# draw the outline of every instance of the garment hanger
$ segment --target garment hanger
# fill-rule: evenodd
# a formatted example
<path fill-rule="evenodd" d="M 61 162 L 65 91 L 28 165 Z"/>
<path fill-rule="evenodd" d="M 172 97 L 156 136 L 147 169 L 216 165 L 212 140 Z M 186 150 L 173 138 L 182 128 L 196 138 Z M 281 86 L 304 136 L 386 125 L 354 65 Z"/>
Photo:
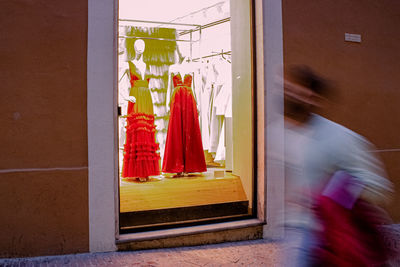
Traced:
<path fill-rule="evenodd" d="M 223 59 L 228 62 L 231 63 L 231 61 L 227 58 L 224 56 L 223 48 L 221 54 L 222 59 Z"/>

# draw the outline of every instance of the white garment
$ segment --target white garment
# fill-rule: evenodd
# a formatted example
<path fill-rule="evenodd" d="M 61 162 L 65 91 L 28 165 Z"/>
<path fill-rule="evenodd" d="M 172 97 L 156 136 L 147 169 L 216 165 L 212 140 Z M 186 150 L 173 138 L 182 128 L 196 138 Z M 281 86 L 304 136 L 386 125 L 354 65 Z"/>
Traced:
<path fill-rule="evenodd" d="M 220 150 L 220 155 L 224 154 L 221 150 L 226 144 L 219 144 L 221 138 L 221 134 L 225 134 L 224 130 L 222 127 L 226 114 L 228 118 L 232 116 L 231 99 L 232 92 L 231 71 L 231 66 L 226 60 L 221 59 L 214 62 L 212 66 L 214 80 L 212 82 L 212 87 L 210 99 L 211 100 L 210 117 L 210 145 L 209 152 L 217 152 L 219 146 Z"/>
<path fill-rule="evenodd" d="M 163 118 L 156 118 L 155 121 L 156 130 L 158 131 L 162 131 L 163 130 L 167 131 L 167 124 L 165 119 Z"/>
<path fill-rule="evenodd" d="M 168 74 L 169 64 L 159 65 L 151 65 L 150 63 L 149 68 L 150 77 L 149 82 L 149 87 L 152 99 L 153 105 L 153 110 L 155 117 L 154 123 L 156 128 L 155 137 L 156 135 L 156 142 L 159 144 L 161 161 L 162 162 L 163 157 L 164 153 L 164 149 L 167 132 L 168 122 L 168 116 L 166 106 L 167 85 L 166 76 L 164 75 Z"/>
<path fill-rule="evenodd" d="M 307 148 L 305 156 L 305 178 L 314 190 L 324 185 L 333 173 L 339 170 L 345 171 L 349 174 L 358 179 L 365 185 L 364 196 L 368 193 L 368 196 L 384 202 L 393 190 L 393 184 L 387 179 L 382 162 L 378 159 L 378 155 L 372 152 L 375 148 L 370 142 L 360 135 L 338 124 L 324 118 L 320 116 L 314 115 L 309 124 L 309 126 L 313 133 L 312 141 Z"/>
<path fill-rule="evenodd" d="M 218 72 L 217 63 L 219 62 L 213 62 L 211 68 L 211 78 L 212 76 L 211 85 L 210 103 L 209 110 L 209 116 L 210 146 L 208 151 L 214 154 L 217 150 L 219 138 L 221 132 L 221 128 L 222 122 L 220 116 L 217 116 L 217 107 L 218 103 L 216 101 L 221 91 L 222 86 L 223 82 L 219 77 L 220 73 Z"/>
<path fill-rule="evenodd" d="M 165 158 L 164 157 L 165 148 L 166 138 L 166 131 L 164 130 L 160 131 L 156 131 L 156 136 L 155 134 L 156 141 L 159 145 L 160 149 L 160 155 L 161 159 Z M 162 163 L 162 159 L 161 161 Z"/>
<path fill-rule="evenodd" d="M 216 107 L 216 115 L 223 115 L 226 117 L 232 117 L 232 75 L 231 64 L 224 60 L 220 60 L 215 66 L 217 73 L 217 78 L 215 83 L 219 88 L 216 95 L 214 104 Z"/>
<path fill-rule="evenodd" d="M 164 81 L 162 77 L 156 78 L 154 77 L 150 79 L 149 84 L 149 88 L 150 90 L 159 89 L 164 89 L 166 92 L 166 87 Z"/>
<path fill-rule="evenodd" d="M 193 86 L 192 90 L 194 94 L 197 106 L 198 113 L 199 119 L 200 125 L 201 123 L 201 98 L 202 84 L 202 80 L 201 69 L 202 65 L 198 64 L 196 64 L 194 68 Z"/>
<path fill-rule="evenodd" d="M 152 99 L 153 105 L 164 105 L 165 107 L 166 93 L 167 92 L 157 91 L 156 91 L 150 90 Z"/>
<path fill-rule="evenodd" d="M 225 120 L 223 120 L 222 123 L 221 132 L 219 138 L 218 145 L 214 161 L 222 164 L 225 160 L 225 139 Z"/>
<path fill-rule="evenodd" d="M 154 114 L 157 118 L 165 116 L 167 112 L 166 109 L 165 105 L 153 105 L 153 110 Z"/>
<path fill-rule="evenodd" d="M 210 146 L 208 151 L 211 153 L 216 153 L 217 151 L 218 146 L 221 133 L 222 132 L 223 116 L 217 116 L 215 113 L 216 108 L 217 107 L 213 106 L 211 115 L 212 113 L 210 124 Z"/>
<path fill-rule="evenodd" d="M 225 159 L 225 117 L 232 117 L 232 75 L 231 64 L 224 60 L 219 60 L 214 66 L 216 72 L 215 89 L 215 96 L 213 102 L 213 107 L 212 111 L 210 137 L 211 135 L 210 148 L 211 152 L 213 152 L 216 141 L 217 147 L 215 161 L 222 163 Z M 215 121 L 219 121 L 219 126 L 222 126 L 217 130 L 215 127 Z M 218 118 L 217 120 L 214 118 Z"/>
<path fill-rule="evenodd" d="M 159 66 L 157 65 L 151 65 L 149 66 L 150 72 L 151 74 L 155 76 L 163 76 L 167 71 L 168 73 L 169 65 L 163 65 Z"/>
<path fill-rule="evenodd" d="M 212 69 L 210 64 L 204 64 L 202 72 L 202 86 L 200 96 L 200 116 L 201 120 L 200 121 L 202 140 L 204 150 L 209 150 L 210 146 L 210 110 L 211 94 L 213 79 L 213 74 Z"/>

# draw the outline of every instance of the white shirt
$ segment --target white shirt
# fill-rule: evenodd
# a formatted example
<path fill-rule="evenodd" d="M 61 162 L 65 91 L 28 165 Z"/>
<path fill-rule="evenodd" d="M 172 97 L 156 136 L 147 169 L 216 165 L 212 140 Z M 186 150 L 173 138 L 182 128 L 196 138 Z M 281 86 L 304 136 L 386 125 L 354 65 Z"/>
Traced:
<path fill-rule="evenodd" d="M 313 115 L 310 120 L 303 128 L 291 127 L 290 124 L 285 125 L 285 152 L 286 216 L 285 223 L 290 224 L 301 225 L 309 227 L 313 227 L 312 215 L 309 209 L 312 201 L 311 196 L 320 193 L 331 177 L 336 171 L 340 170 L 345 171 L 360 181 L 364 186 L 364 190 L 362 196 L 368 196 L 370 201 L 384 201 L 387 197 L 389 193 L 393 191 L 393 185 L 387 178 L 382 163 L 374 152 L 374 146 L 363 137 L 356 133 L 340 125 L 318 115 Z"/>

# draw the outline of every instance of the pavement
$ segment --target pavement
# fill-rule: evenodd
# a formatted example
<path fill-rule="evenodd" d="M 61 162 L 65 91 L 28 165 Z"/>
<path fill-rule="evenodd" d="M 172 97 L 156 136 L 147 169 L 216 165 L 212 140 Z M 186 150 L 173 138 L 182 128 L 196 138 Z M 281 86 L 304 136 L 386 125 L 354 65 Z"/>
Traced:
<path fill-rule="evenodd" d="M 281 266 L 279 257 L 282 247 L 282 243 L 260 239 L 251 241 L 231 242 L 219 244 L 185 247 L 132 251 L 97 253 L 92 253 L 26 258 L 4 259 L 0 259 L 0 266 L 37 266 L 41 267 L 56 266 L 129 266 L 150 267 L 163 266 L 168 267 L 205 266 L 209 267 L 224 266 L 261 266 L 276 267 Z M 386 243 L 387 249 L 391 251 L 392 257 L 386 266 L 400 266 L 400 223 L 395 225 L 385 226 L 381 228 Z"/>
<path fill-rule="evenodd" d="M 92 253 L 28 258 L 6 259 L 0 259 L 0 266 L 38 266 L 42 267 L 53 266 L 132 266 L 148 267 L 163 266 L 161 267 L 202 266 L 212 267 L 217 266 L 268 266 L 272 267 L 279 266 L 279 243 L 275 243 L 260 239 L 261 240 L 242 241 L 200 246 L 159 249 L 123 252 Z"/>

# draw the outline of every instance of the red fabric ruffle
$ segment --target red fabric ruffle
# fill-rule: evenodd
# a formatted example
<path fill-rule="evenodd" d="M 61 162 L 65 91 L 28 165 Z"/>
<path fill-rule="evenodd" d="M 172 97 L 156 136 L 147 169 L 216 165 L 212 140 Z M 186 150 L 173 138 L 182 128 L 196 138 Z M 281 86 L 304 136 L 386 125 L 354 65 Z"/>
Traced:
<path fill-rule="evenodd" d="M 124 147 L 124 155 L 122 172 L 121 176 L 126 178 L 145 177 L 153 175 L 159 175 L 160 171 L 159 161 L 160 159 L 159 153 L 157 153 L 159 146 L 155 141 L 155 134 L 154 115 L 142 113 L 134 113 L 134 103 L 128 103 L 128 110 L 126 132 L 126 141 Z"/>

